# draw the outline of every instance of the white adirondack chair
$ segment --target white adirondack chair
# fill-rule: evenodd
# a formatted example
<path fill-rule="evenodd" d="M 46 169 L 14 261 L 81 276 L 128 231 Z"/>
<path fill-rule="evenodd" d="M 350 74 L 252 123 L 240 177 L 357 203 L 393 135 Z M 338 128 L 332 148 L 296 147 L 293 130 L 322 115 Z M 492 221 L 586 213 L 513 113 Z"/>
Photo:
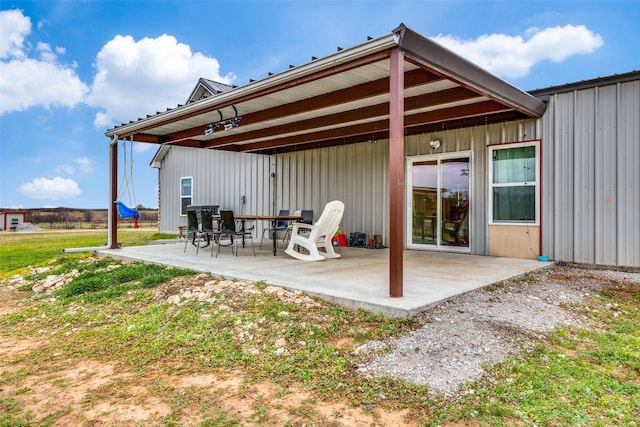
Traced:
<path fill-rule="evenodd" d="M 327 258 L 338 258 L 342 256 L 334 252 L 331 240 L 338 228 L 344 212 L 344 203 L 338 200 L 327 203 L 322 213 L 317 222 L 313 224 L 297 223 L 293 223 L 291 235 L 288 246 L 285 253 L 297 259 L 305 261 L 318 261 Z M 305 230 L 307 233 L 301 234 L 299 230 Z M 320 253 L 319 249 L 324 249 L 324 252 Z"/>

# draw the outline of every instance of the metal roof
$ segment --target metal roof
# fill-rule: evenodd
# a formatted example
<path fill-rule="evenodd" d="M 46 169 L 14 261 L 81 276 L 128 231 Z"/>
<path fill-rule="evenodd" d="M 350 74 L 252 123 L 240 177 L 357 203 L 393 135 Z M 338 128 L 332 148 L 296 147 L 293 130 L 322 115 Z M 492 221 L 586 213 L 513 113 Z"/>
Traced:
<path fill-rule="evenodd" d="M 106 136 L 151 143 L 250 152 L 273 153 L 384 138 L 388 135 L 389 119 L 390 51 L 396 47 L 404 54 L 404 117 L 405 133 L 409 134 L 530 117 L 540 117 L 546 108 L 543 102 L 511 85 L 401 24 L 391 33 L 356 46 L 238 87 L 229 87 L 225 90 L 172 109 L 114 127 L 106 132 Z"/>
<path fill-rule="evenodd" d="M 198 82 L 187 100 L 186 104 L 193 102 L 203 99 L 207 97 L 231 90 L 234 86 L 208 79 L 204 78 L 200 78 Z"/>
<path fill-rule="evenodd" d="M 596 87 L 627 82 L 640 79 L 640 71 L 632 71 L 626 73 L 618 74 L 575 82 L 566 84 L 547 87 L 529 91 L 530 94 L 540 99 L 547 98 L 551 95 L 556 94 L 570 92 L 576 90 L 588 89 Z"/>

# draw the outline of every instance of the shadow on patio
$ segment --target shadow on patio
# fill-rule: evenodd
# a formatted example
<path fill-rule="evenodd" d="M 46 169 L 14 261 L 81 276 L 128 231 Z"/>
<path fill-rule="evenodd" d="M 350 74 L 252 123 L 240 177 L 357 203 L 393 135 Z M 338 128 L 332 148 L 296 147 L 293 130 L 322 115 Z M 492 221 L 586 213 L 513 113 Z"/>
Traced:
<path fill-rule="evenodd" d="M 196 256 L 196 247 L 189 245 L 183 254 L 184 242 L 170 243 L 131 247 L 113 250 L 99 250 L 98 254 L 128 261 L 138 261 L 161 264 L 207 272 L 217 277 L 242 280 L 259 281 L 293 290 L 299 290 L 311 296 L 315 296 L 350 309 L 362 308 L 389 316 L 412 316 L 460 294 L 516 276 L 550 266 L 552 262 L 428 251 L 404 251 L 404 296 L 400 298 L 389 298 L 389 254 L 387 249 L 374 249 L 342 247 L 340 259 L 311 262 L 298 261 L 284 254 L 284 247 L 280 246 L 274 258 L 270 243 L 265 245 L 261 251 L 256 244 L 256 257 L 252 256 L 251 247 L 239 248 L 237 257 L 232 256 L 230 248 L 225 248 L 219 257 L 211 257 L 210 248 L 201 248 Z"/>

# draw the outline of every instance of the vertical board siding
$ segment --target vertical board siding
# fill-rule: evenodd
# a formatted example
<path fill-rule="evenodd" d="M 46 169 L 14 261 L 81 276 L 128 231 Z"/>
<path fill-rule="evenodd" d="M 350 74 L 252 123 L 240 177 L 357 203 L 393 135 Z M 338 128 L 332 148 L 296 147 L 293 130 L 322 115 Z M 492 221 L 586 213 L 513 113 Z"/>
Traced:
<path fill-rule="evenodd" d="M 587 263 L 594 259 L 593 253 L 594 247 L 595 210 L 594 197 L 594 153 L 595 103 L 596 89 L 592 89 L 574 93 L 574 106 L 575 110 L 573 155 L 574 161 L 574 180 L 575 184 L 573 193 L 574 201 L 574 220 L 571 225 L 574 229 L 574 240 L 573 255 L 575 262 Z M 579 126 L 581 122 L 589 126 Z"/>
<path fill-rule="evenodd" d="M 543 216 L 543 253 L 558 261 L 636 268 L 640 267 L 640 118 L 640 80 L 578 90 L 551 96 L 547 111 L 541 120 L 543 156 Z"/>
<path fill-rule="evenodd" d="M 617 219 L 615 215 L 615 206 L 617 205 L 616 180 L 617 145 L 610 142 L 616 140 L 616 118 L 618 111 L 616 104 L 602 108 L 597 108 L 595 120 L 594 185 L 595 218 L 594 255 L 595 263 L 603 265 L 614 265 L 618 264 L 616 244 L 616 239 L 611 237 L 617 235 Z M 615 100 L 616 86 L 607 86 L 599 89 L 595 94 L 600 98 Z"/>
<path fill-rule="evenodd" d="M 345 202 L 345 212 L 341 226 L 345 233 L 360 232 L 370 236 L 380 233 L 386 246 L 389 226 L 389 141 L 381 140 L 277 155 L 277 173 L 279 177 L 277 206 L 281 209 L 313 209 L 316 220 L 329 200 L 338 199 Z M 523 140 L 522 134 L 529 133 L 529 139 L 536 138 L 536 120 L 528 120 L 501 124 L 407 136 L 405 140 L 405 156 L 411 156 L 473 150 L 471 170 L 473 208 L 470 225 L 474 237 L 471 243 L 471 253 L 485 255 L 488 251 L 487 224 L 487 144 L 496 144 Z M 428 143 L 437 138 L 442 142 L 439 150 L 433 150 Z"/>
<path fill-rule="evenodd" d="M 288 209 L 292 212 L 298 209 L 313 209 L 314 219 L 318 219 L 326 203 L 336 199 L 345 202 L 345 211 L 341 225 L 344 233 L 363 232 L 369 235 L 378 234 L 386 236 L 387 227 L 388 195 L 388 142 L 382 141 L 375 143 L 354 144 L 288 153 L 277 155 L 278 194 L 276 204 L 279 209 Z"/>
<path fill-rule="evenodd" d="M 238 213 L 250 213 L 265 214 L 270 212 L 269 157 L 255 154 L 245 154 L 221 151 L 197 149 L 182 147 L 172 147 L 163 160 L 161 172 L 159 176 L 160 194 L 160 205 L 162 213 L 160 218 L 159 231 L 176 233 L 178 225 L 186 225 L 186 216 L 180 216 L 180 194 L 179 181 L 180 177 L 193 176 L 193 192 L 192 205 L 219 205 L 221 209 L 231 209 Z M 241 203 L 242 195 L 246 196 L 246 204 Z M 262 224 L 256 224 L 261 232 Z"/>
<path fill-rule="evenodd" d="M 640 81 L 619 84 L 616 90 L 618 115 L 616 124 L 617 148 L 617 172 L 618 210 L 616 214 L 618 226 L 617 243 L 618 265 L 640 267 L 640 214 Z"/>
<path fill-rule="evenodd" d="M 640 104 L 640 81 L 630 81 L 551 95 L 545 115 L 539 120 L 532 119 L 406 136 L 405 155 L 411 156 L 471 151 L 472 206 L 470 224 L 472 235 L 471 254 L 488 254 L 488 172 L 487 145 L 541 139 L 541 207 L 542 253 L 557 261 L 640 268 Z M 194 176 L 194 204 L 216 204 L 243 213 L 276 213 L 281 209 L 313 209 L 316 221 L 327 202 L 336 199 L 345 201 L 345 212 L 341 226 L 345 233 L 362 232 L 368 235 L 381 234 L 386 245 L 390 219 L 389 214 L 389 140 L 379 140 L 354 144 L 279 154 L 274 156 L 174 147 L 165 155 L 159 175 L 161 216 L 160 231 L 175 232 L 177 226 L 186 224 L 186 218 L 180 216 L 179 177 Z M 437 139 L 441 141 L 440 149 L 433 150 L 428 142 Z M 245 206 L 240 203 L 241 195 L 248 197 Z M 262 232 L 263 224 L 257 224 L 257 234 Z"/>

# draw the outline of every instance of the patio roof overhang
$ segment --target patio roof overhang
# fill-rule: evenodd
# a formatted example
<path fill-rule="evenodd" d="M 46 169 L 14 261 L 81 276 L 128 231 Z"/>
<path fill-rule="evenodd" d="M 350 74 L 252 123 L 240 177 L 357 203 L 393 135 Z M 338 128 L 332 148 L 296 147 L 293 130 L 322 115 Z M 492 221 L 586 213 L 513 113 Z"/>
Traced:
<path fill-rule="evenodd" d="M 269 154 L 339 145 L 386 138 L 390 139 L 390 218 L 404 218 L 404 135 L 520 119 L 540 117 L 547 106 L 543 102 L 511 85 L 401 24 L 389 34 L 310 62 L 224 92 L 115 127 L 105 132 L 112 140 L 125 139 L 146 143 Z M 402 272 L 403 226 L 391 220 L 389 242 L 391 262 L 390 281 L 390 296 L 402 296 Z M 112 148 L 111 173 L 117 166 L 117 150 Z M 112 223 L 118 218 L 112 214 Z M 118 186 L 112 182 L 112 190 Z"/>
<path fill-rule="evenodd" d="M 245 152 L 272 153 L 307 149 L 388 137 L 389 125 L 390 56 L 393 49 L 400 49 L 404 58 L 404 135 L 539 116 L 545 111 L 544 103 L 494 76 L 401 24 L 390 34 L 333 54 L 204 99 L 114 127 L 106 132 L 106 136 L 148 143 Z M 225 130 L 221 127 L 210 133 L 206 132 L 209 125 L 226 121 L 239 116 L 238 126 Z"/>

